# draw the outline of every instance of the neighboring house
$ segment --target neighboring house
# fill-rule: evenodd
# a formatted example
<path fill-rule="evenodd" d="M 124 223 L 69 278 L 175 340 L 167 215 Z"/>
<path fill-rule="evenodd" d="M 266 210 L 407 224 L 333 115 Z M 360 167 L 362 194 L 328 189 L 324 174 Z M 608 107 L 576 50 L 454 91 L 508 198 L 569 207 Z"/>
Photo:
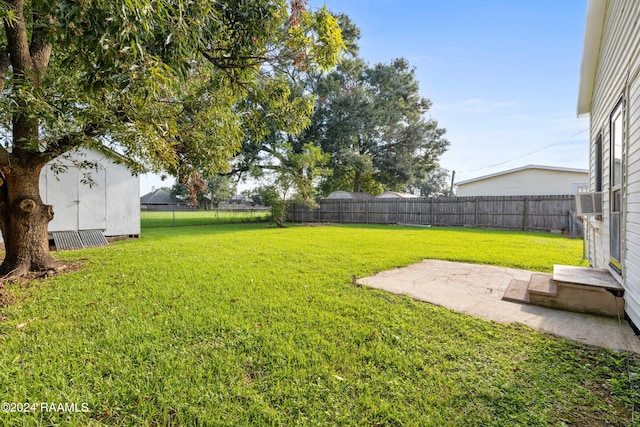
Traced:
<path fill-rule="evenodd" d="M 142 210 L 154 210 L 158 211 L 183 210 L 191 209 L 188 202 L 174 197 L 168 192 L 162 189 L 156 189 L 151 192 L 146 194 L 141 197 L 139 202 Z"/>
<path fill-rule="evenodd" d="M 456 195 L 460 197 L 471 196 L 511 196 L 534 195 L 558 195 L 575 194 L 579 191 L 580 187 L 587 186 L 588 180 L 588 170 L 536 165 L 529 165 L 459 182 L 455 185 L 457 189 Z"/>
<path fill-rule="evenodd" d="M 577 112 L 579 116 L 590 115 L 590 160 L 589 191 L 602 193 L 601 215 L 594 215 L 587 217 L 585 234 L 588 238 L 589 261 L 593 267 L 608 269 L 624 288 L 625 310 L 627 317 L 636 327 L 640 329 L 640 76 L 640 3 L 636 0 L 589 0 L 579 87 Z"/>
<path fill-rule="evenodd" d="M 104 153 L 89 149 L 79 149 L 69 155 L 78 162 L 93 162 L 98 166 L 96 170 L 78 169 L 70 159 L 60 158 L 51 162 L 42 169 L 40 176 L 40 194 L 44 203 L 53 206 L 54 216 L 48 227 L 49 233 L 64 231 L 99 230 L 107 237 L 140 236 L 139 178 L 131 173 L 127 167 L 118 162 L 119 157 L 117 153 L 108 151 Z M 93 182 L 91 186 L 82 182 L 85 178 L 85 174 L 89 175 Z M 60 170 L 60 166 L 68 169 L 55 174 L 53 170 Z"/>
<path fill-rule="evenodd" d="M 220 201 L 218 204 L 218 208 L 223 209 L 247 209 L 256 206 L 256 203 L 247 196 L 245 195 L 236 195 L 228 200 L 224 201 Z"/>
<path fill-rule="evenodd" d="M 325 199 L 372 199 L 375 197 L 369 193 L 359 192 L 352 192 L 340 190 L 330 193 Z"/>
<path fill-rule="evenodd" d="M 381 199 L 398 199 L 415 198 L 419 198 L 420 196 L 413 195 L 413 194 L 397 192 L 385 192 L 380 195 L 376 196 L 376 198 Z"/>

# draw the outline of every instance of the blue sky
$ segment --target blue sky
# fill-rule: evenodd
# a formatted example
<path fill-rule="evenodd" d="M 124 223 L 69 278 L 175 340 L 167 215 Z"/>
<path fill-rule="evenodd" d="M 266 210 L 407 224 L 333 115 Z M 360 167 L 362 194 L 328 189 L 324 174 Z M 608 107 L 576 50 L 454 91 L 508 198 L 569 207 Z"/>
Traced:
<path fill-rule="evenodd" d="M 447 138 L 451 143 L 450 149 L 441 159 L 441 166 L 456 171 L 456 182 L 529 164 L 588 169 L 588 119 L 576 119 L 577 95 L 586 10 L 586 0 L 309 0 L 308 8 L 317 8 L 326 5 L 330 11 L 346 13 L 361 30 L 360 57 L 370 63 L 389 62 L 396 57 L 406 57 L 415 68 L 422 95 L 433 102 L 431 116 L 447 129 Z M 149 191 L 152 185 L 159 186 L 168 184 L 142 178 L 141 195 Z"/>
<path fill-rule="evenodd" d="M 446 0 L 328 0 L 308 2 L 311 7 L 327 6 L 330 11 L 346 13 L 361 30 L 360 56 L 369 63 L 388 62 L 397 57 L 406 57 L 415 68 L 422 95 L 433 102 L 431 116 L 447 129 L 447 137 L 452 144 L 441 160 L 442 167 L 456 171 L 456 181 L 530 164 L 588 169 L 588 119 L 576 119 L 577 95 L 586 11 L 586 0 Z"/>

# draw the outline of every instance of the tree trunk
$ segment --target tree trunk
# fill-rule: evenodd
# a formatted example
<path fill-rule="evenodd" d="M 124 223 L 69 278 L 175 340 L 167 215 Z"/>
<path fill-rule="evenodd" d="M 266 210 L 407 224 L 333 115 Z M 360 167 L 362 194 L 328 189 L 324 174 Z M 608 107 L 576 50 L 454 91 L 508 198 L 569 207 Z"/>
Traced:
<path fill-rule="evenodd" d="M 7 277 L 19 277 L 30 271 L 40 271 L 54 268 L 59 264 L 50 255 L 49 251 L 48 230 L 48 224 L 53 218 L 53 211 L 52 206 L 44 204 L 40 198 L 39 185 L 40 172 L 43 166 L 40 161 L 35 164 L 14 164 L 8 173 L 3 174 L 5 181 L 0 189 L 0 227 L 5 245 L 6 253 L 4 261 L 0 266 L 0 275 Z"/>
<path fill-rule="evenodd" d="M 354 182 L 354 192 L 357 193 L 361 192 L 361 173 L 360 171 L 356 171 L 355 173 Z"/>
<path fill-rule="evenodd" d="M 18 108 L 13 110 L 11 151 L 0 149 L 0 226 L 6 250 L 5 258 L 0 267 L 0 277 L 19 277 L 33 270 L 53 269 L 58 263 L 49 255 L 48 236 L 48 224 L 53 217 L 52 207 L 44 204 L 40 198 L 39 185 L 40 171 L 49 159 L 62 152 L 62 147 L 58 146 L 43 153 L 44 146 L 39 142 L 39 130 L 38 109 L 31 105 L 33 99 L 43 95 L 39 91 L 51 57 L 52 46 L 49 42 L 52 18 L 40 13 L 46 10 L 42 2 L 27 2 L 29 9 L 25 14 L 25 0 L 2 2 L 12 19 L 4 18 L 5 42 L 0 61 L 0 76 L 6 76 L 11 66 L 12 100 Z"/>

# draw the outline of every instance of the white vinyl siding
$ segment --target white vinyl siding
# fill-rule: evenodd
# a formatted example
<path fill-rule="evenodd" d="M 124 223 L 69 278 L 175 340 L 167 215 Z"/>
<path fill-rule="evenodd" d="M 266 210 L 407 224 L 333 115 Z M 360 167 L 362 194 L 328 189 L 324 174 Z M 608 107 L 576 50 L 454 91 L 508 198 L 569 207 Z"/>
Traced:
<path fill-rule="evenodd" d="M 627 115 L 626 120 L 627 144 L 626 163 L 627 161 L 626 180 L 626 234 L 624 260 L 626 266 L 624 279 L 626 307 L 627 315 L 633 320 L 635 325 L 639 325 L 640 315 L 640 76 L 636 73 L 640 68 L 640 37 L 637 24 L 635 30 L 636 50 L 629 77 L 627 93 Z M 636 18 L 640 14 L 637 10 Z"/>
<path fill-rule="evenodd" d="M 595 174 L 596 162 L 595 150 L 597 137 L 602 131 L 603 151 L 603 211 L 602 222 L 593 218 L 589 219 L 590 260 L 595 268 L 608 268 L 610 256 L 609 214 L 611 189 L 611 137 L 609 123 L 611 115 L 620 99 L 624 99 L 624 125 L 625 133 L 624 142 L 622 192 L 622 278 L 625 289 L 626 312 L 636 326 L 640 325 L 640 83 L 637 74 L 640 64 L 640 3 L 635 0 L 611 0 L 607 2 L 600 50 L 590 54 L 598 54 L 598 59 L 591 105 L 591 142 L 590 189 L 595 191 Z"/>
<path fill-rule="evenodd" d="M 532 167 L 524 167 L 513 171 L 462 182 L 457 185 L 457 196 L 461 197 L 468 196 L 495 196 L 548 195 L 575 194 L 578 187 L 588 182 L 588 171 L 581 172 L 567 171 L 549 168 Z"/>

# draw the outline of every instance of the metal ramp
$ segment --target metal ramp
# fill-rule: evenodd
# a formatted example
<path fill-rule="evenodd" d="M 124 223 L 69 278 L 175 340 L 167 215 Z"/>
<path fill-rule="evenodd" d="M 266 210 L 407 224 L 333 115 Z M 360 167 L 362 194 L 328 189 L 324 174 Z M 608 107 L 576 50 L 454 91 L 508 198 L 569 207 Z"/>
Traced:
<path fill-rule="evenodd" d="M 74 231 L 64 231 L 60 232 L 53 232 L 53 239 L 57 250 L 68 250 L 81 249 L 83 248 L 83 244 L 78 233 Z"/>
<path fill-rule="evenodd" d="M 84 247 L 95 247 L 108 246 L 108 242 L 103 234 L 101 230 L 80 230 L 78 233 Z"/>
<path fill-rule="evenodd" d="M 52 232 L 54 243 L 57 250 L 73 250 L 91 247 L 107 246 L 108 242 L 103 234 L 101 230 L 82 230 L 80 231 L 64 231 Z"/>

